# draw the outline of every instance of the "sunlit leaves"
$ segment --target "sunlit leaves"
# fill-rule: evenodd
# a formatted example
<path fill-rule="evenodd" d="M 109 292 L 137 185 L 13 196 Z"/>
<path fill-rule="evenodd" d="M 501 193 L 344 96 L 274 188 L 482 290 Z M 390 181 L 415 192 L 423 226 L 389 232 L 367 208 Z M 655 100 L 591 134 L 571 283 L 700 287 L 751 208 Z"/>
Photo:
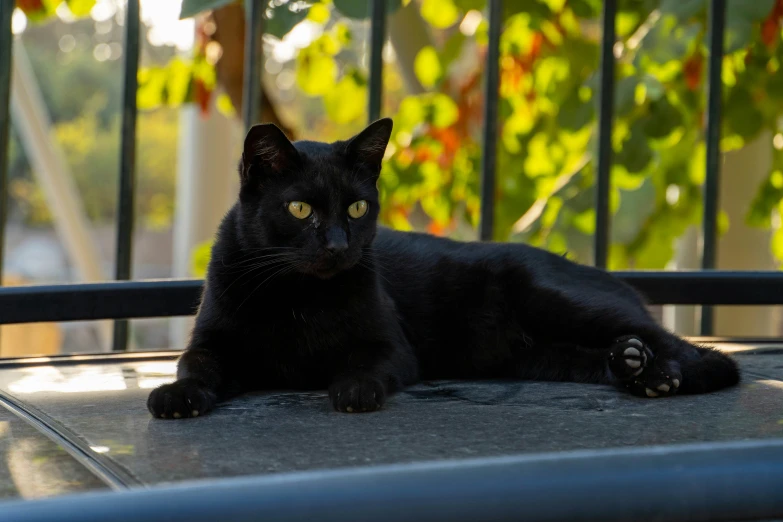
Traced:
<path fill-rule="evenodd" d="M 54 2 L 45 0 L 16 0 L 16 5 L 27 17 L 31 22 L 40 21 L 54 15 L 57 6 L 62 0 Z"/>
<path fill-rule="evenodd" d="M 422 0 L 421 7 L 421 14 L 422 18 L 435 28 L 445 28 L 449 27 L 458 21 L 460 11 L 455 4 L 453 0 Z"/>
<path fill-rule="evenodd" d="M 211 258 L 212 248 L 214 242 L 211 240 L 200 243 L 194 247 L 191 257 L 191 275 L 194 277 L 201 278 L 205 277 L 208 266 Z"/>
<path fill-rule="evenodd" d="M 307 19 L 319 24 L 324 24 L 329 20 L 330 16 L 330 12 L 328 7 L 322 3 L 314 3 L 310 8 L 307 14 Z"/>
<path fill-rule="evenodd" d="M 367 88 L 366 83 L 363 79 L 358 77 L 358 73 L 344 75 L 323 97 L 324 106 L 330 119 L 336 123 L 343 124 L 359 120 L 365 117 L 367 105 Z"/>
<path fill-rule="evenodd" d="M 443 71 L 438 54 L 432 46 L 426 46 L 417 53 L 414 63 L 414 70 L 417 77 L 422 86 L 429 88 L 433 87 L 442 78 Z"/>
<path fill-rule="evenodd" d="M 459 108 L 449 96 L 439 93 L 427 93 L 422 95 L 406 97 L 401 103 L 396 122 L 399 129 L 408 132 L 413 132 L 417 126 L 423 122 L 427 122 L 438 128 L 445 128 L 455 123 L 459 115 Z"/>
<path fill-rule="evenodd" d="M 307 47 L 301 50 L 297 56 L 296 79 L 297 84 L 302 91 L 311 96 L 323 95 L 329 92 L 335 85 L 337 78 L 337 65 L 333 57 L 340 51 L 340 45 L 336 38 L 328 34 L 323 34 L 315 40 Z"/>
<path fill-rule="evenodd" d="M 215 71 L 205 60 L 199 59 L 189 62 L 176 58 L 163 67 L 140 68 L 138 76 L 137 105 L 139 109 L 144 110 L 153 109 L 163 105 L 175 107 L 187 102 L 197 102 L 204 110 L 209 100 L 210 95 L 216 84 Z"/>
<path fill-rule="evenodd" d="M 91 10 L 95 4 L 97 0 L 66 0 L 67 5 L 72 14 L 77 17 L 83 17 L 89 15 Z"/>

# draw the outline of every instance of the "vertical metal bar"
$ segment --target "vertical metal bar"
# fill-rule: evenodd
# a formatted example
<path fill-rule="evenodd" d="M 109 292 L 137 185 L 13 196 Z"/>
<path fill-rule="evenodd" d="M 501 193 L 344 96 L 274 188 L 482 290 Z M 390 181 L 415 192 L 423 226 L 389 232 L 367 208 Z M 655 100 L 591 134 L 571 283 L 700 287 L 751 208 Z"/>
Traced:
<path fill-rule="evenodd" d="M 139 61 L 139 31 L 140 25 L 139 0 L 128 0 L 126 10 L 124 48 L 124 79 L 122 99 L 122 115 L 117 230 L 115 276 L 116 280 L 128 280 L 131 276 L 133 228 L 134 223 L 136 154 L 137 76 Z M 113 344 L 113 351 L 123 351 L 127 349 L 129 326 L 128 320 L 115 321 Z"/>
<path fill-rule="evenodd" d="M 244 60 L 243 104 L 242 111 L 245 128 L 248 129 L 253 125 L 261 122 L 262 117 L 261 112 L 262 95 L 261 80 L 261 73 L 263 62 L 263 33 L 264 7 L 266 3 L 259 0 L 253 1 L 247 0 L 245 4 L 245 27 Z M 279 9 L 284 9 L 288 6 L 283 6 Z"/>
<path fill-rule="evenodd" d="M 9 161 L 8 152 L 10 136 L 10 103 L 13 37 L 12 32 L 12 16 L 15 6 L 15 0 L 0 0 L 0 286 L 2 286 L 2 278 L 5 237 L 5 227 L 7 214 L 8 198 L 7 190 Z"/>
<path fill-rule="evenodd" d="M 710 54 L 708 66 L 707 101 L 706 136 L 706 178 L 704 187 L 702 265 L 702 269 L 714 269 L 716 262 L 718 234 L 717 229 L 718 205 L 720 189 L 720 128 L 722 105 L 722 63 L 724 52 L 724 36 L 726 17 L 726 0 L 711 0 L 709 10 L 709 40 Z M 714 316 L 712 307 L 704 306 L 701 312 L 701 335 L 712 335 Z"/>
<path fill-rule="evenodd" d="M 386 27 L 385 26 L 386 21 L 385 16 L 386 4 L 385 0 L 371 0 L 370 5 L 370 48 L 369 79 L 369 93 L 368 114 L 370 123 L 380 118 L 381 111 L 383 85 L 383 62 L 382 55 L 385 38 Z"/>
<path fill-rule="evenodd" d="M 0 286 L 2 286 L 3 262 L 5 247 L 5 228 L 8 210 L 8 180 L 9 158 L 8 154 L 10 135 L 10 103 L 13 37 L 12 32 L 12 16 L 15 6 L 15 0 L 0 0 Z"/>
<path fill-rule="evenodd" d="M 488 10 L 489 38 L 485 66 L 485 86 L 484 99 L 481 174 L 481 201 L 479 231 L 479 238 L 483 241 L 492 241 L 494 234 L 494 225 L 497 136 L 497 117 L 499 78 L 499 48 L 502 25 L 502 0 L 489 0 Z"/>
<path fill-rule="evenodd" d="M 598 150 L 597 150 L 595 199 L 596 225 L 594 240 L 594 265 L 600 268 L 607 268 L 610 240 L 610 192 L 611 182 L 610 178 L 612 158 L 612 131 L 614 100 L 615 72 L 614 47 L 616 38 L 616 21 L 617 5 L 616 0 L 604 0 L 602 15 L 602 39 L 600 59 L 600 84 L 598 114 Z"/>

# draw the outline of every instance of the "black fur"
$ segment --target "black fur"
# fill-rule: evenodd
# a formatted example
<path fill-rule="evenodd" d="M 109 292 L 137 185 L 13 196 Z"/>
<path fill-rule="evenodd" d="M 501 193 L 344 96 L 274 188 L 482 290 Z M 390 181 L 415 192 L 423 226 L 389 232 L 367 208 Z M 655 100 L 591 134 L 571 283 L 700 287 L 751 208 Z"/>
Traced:
<path fill-rule="evenodd" d="M 462 378 L 510 378 L 616 384 L 639 396 L 666 396 L 678 393 L 704 393 L 737 384 L 740 375 L 733 360 L 717 351 L 692 345 L 656 325 L 636 291 L 602 270 L 579 265 L 551 253 L 521 244 L 461 243 L 422 234 L 404 233 L 376 227 L 379 208 L 376 184 L 392 123 L 384 118 L 346 143 L 291 142 L 273 125 L 258 125 L 249 132 L 240 166 L 241 186 L 239 199 L 220 226 L 191 342 L 178 363 L 178 380 L 152 391 L 147 407 L 155 417 L 182 418 L 204 414 L 220 401 L 246 391 L 262 389 L 327 389 L 334 409 L 349 412 L 378 410 L 392 393 L 421 379 Z M 290 201 L 309 202 L 314 212 L 305 219 L 297 219 L 286 208 Z M 347 207 L 360 199 L 370 203 L 366 216 L 355 219 L 348 216 Z"/>

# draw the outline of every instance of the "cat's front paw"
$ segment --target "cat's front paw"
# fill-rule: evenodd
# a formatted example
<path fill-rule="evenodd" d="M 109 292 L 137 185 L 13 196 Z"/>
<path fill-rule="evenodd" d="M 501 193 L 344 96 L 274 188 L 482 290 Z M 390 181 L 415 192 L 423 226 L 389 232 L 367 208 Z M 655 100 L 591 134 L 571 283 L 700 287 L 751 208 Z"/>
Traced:
<path fill-rule="evenodd" d="M 331 385 L 329 389 L 329 396 L 335 410 L 342 412 L 352 413 L 376 411 L 382 407 L 385 401 L 385 388 L 380 380 L 371 376 L 358 376 L 338 381 Z"/>
<path fill-rule="evenodd" d="M 213 408 L 216 402 L 216 397 L 214 393 L 197 380 L 188 378 L 178 380 L 172 383 L 159 386 L 150 393 L 147 403 L 148 409 L 154 417 L 165 419 L 175 419 L 197 417 L 204 414 Z"/>

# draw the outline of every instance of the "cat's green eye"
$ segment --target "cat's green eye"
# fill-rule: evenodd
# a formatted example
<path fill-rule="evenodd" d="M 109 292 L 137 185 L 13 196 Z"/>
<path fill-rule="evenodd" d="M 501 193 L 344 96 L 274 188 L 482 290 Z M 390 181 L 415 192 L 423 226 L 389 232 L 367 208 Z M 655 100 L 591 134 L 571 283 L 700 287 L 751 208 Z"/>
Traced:
<path fill-rule="evenodd" d="M 366 214 L 368 209 L 368 203 L 364 200 L 360 200 L 350 205 L 348 209 L 348 213 L 350 217 L 356 219 L 360 218 Z"/>
<path fill-rule="evenodd" d="M 298 219 L 305 219 L 312 214 L 312 207 L 308 203 L 296 201 L 288 203 L 288 209 L 291 214 Z"/>

